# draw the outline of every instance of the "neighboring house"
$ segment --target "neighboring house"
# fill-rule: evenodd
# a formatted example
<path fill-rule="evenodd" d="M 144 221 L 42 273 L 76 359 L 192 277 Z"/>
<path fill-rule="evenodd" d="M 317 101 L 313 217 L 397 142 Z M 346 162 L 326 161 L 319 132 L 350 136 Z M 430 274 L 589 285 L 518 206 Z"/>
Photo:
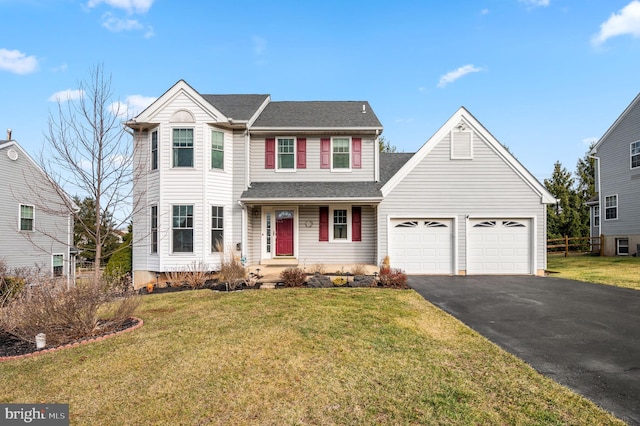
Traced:
<path fill-rule="evenodd" d="M 639 93 L 595 145 L 590 154 L 596 159 L 595 180 L 597 196 L 588 202 L 591 212 L 590 216 L 591 236 L 603 236 L 603 255 L 637 255 L 640 244 L 640 96 Z"/>
<path fill-rule="evenodd" d="M 10 268 L 35 268 L 45 273 L 50 273 L 55 276 L 66 276 L 69 285 L 73 282 L 75 275 L 75 262 L 73 244 L 73 219 L 71 214 L 55 214 L 50 211 L 56 206 L 62 206 L 59 193 L 48 184 L 49 180 L 44 172 L 16 141 L 10 139 L 12 134 L 8 131 L 7 140 L 0 140 L 0 216 L 2 220 L 0 226 L 0 256 Z"/>
<path fill-rule="evenodd" d="M 222 259 L 219 242 L 228 250 L 236 251 L 248 265 L 378 264 L 389 254 L 392 266 L 414 274 L 542 274 L 546 266 L 546 204 L 557 201 L 465 108 L 460 108 L 416 154 L 380 154 L 378 138 L 384 129 L 367 101 L 272 102 L 269 95 L 203 95 L 181 80 L 127 125 L 134 130 L 134 152 L 137 170 L 134 191 L 138 213 L 133 216 L 133 269 L 136 288 L 156 279 L 156 274 L 200 262 L 215 268 Z"/>

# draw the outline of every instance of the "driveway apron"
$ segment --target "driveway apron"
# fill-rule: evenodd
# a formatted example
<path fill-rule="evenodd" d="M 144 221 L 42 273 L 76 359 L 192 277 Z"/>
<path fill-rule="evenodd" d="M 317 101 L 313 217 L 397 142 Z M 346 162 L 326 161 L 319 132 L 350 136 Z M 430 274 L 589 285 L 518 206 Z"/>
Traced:
<path fill-rule="evenodd" d="M 447 312 L 504 349 L 522 359 L 542 374 L 582 395 L 632 425 L 640 425 L 640 291 L 548 277 L 496 276 L 409 276 L 408 284 L 427 300 Z"/>

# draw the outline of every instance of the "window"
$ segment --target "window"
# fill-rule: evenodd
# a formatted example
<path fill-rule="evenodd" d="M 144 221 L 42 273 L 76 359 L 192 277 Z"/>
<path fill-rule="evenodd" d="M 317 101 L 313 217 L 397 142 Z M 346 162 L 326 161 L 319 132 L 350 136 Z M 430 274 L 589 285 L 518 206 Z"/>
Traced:
<path fill-rule="evenodd" d="M 223 170 L 224 168 L 224 133 L 217 131 L 212 131 L 211 156 L 211 168 Z"/>
<path fill-rule="evenodd" d="M 626 238 L 619 238 L 617 239 L 616 240 L 616 254 L 619 255 L 629 255 L 629 240 Z"/>
<path fill-rule="evenodd" d="M 333 138 L 332 143 L 332 169 L 350 169 L 350 138 Z"/>
<path fill-rule="evenodd" d="M 173 129 L 173 167 L 194 167 L 193 141 L 193 129 Z"/>
<path fill-rule="evenodd" d="M 212 206 L 212 214 L 211 237 L 211 248 L 212 252 L 219 252 L 224 250 L 224 246 L 223 217 L 223 206 Z"/>
<path fill-rule="evenodd" d="M 295 169 L 295 138 L 277 138 L 277 169 Z"/>
<path fill-rule="evenodd" d="M 179 253 L 184 252 L 188 253 L 193 252 L 193 205 L 174 205 L 173 208 L 172 227 L 173 235 L 173 253 Z"/>
<path fill-rule="evenodd" d="M 610 196 L 605 196 L 605 220 L 612 220 L 617 219 L 617 195 Z"/>
<path fill-rule="evenodd" d="M 334 209 L 333 212 L 333 240 L 347 240 L 347 209 Z"/>
<path fill-rule="evenodd" d="M 151 133 L 151 170 L 157 170 L 158 168 L 158 132 L 159 131 L 155 130 Z"/>
<path fill-rule="evenodd" d="M 631 161 L 631 169 L 635 168 L 640 167 L 640 141 L 636 141 L 636 142 L 631 143 L 630 147 Z"/>
<path fill-rule="evenodd" d="M 62 276 L 64 271 L 63 270 L 63 264 L 64 256 L 61 254 L 54 254 L 52 258 L 53 275 L 56 276 Z"/>
<path fill-rule="evenodd" d="M 593 221 L 594 227 L 599 227 L 600 225 L 600 207 L 598 206 L 594 206 L 593 209 Z"/>
<path fill-rule="evenodd" d="M 151 253 L 158 253 L 158 207 L 155 205 L 151 207 L 150 219 L 151 243 Z"/>
<path fill-rule="evenodd" d="M 20 205 L 20 231 L 34 231 L 34 207 L 29 205 Z"/>

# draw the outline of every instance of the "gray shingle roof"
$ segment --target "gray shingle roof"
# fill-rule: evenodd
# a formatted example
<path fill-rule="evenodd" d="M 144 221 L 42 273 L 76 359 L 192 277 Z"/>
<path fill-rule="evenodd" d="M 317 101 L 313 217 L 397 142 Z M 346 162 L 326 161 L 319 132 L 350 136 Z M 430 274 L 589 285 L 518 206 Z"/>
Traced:
<path fill-rule="evenodd" d="M 345 199 L 349 198 L 360 199 L 377 199 L 382 197 L 381 193 L 375 182 L 254 182 L 251 187 L 242 194 L 241 200 L 248 200 L 311 199 Z"/>
<path fill-rule="evenodd" d="M 321 127 L 338 128 L 382 128 L 382 125 L 367 101 L 286 101 L 284 102 L 270 102 L 254 123 L 254 127 L 302 128 L 317 128 Z M 363 114 L 363 104 L 366 112 Z"/>
<path fill-rule="evenodd" d="M 380 153 L 380 179 L 379 186 L 381 187 L 398 172 L 398 171 L 415 153 Z"/>
<path fill-rule="evenodd" d="M 221 95 L 215 94 L 201 95 L 207 101 L 226 116 L 235 120 L 249 120 L 269 96 L 268 94 L 225 94 Z"/>

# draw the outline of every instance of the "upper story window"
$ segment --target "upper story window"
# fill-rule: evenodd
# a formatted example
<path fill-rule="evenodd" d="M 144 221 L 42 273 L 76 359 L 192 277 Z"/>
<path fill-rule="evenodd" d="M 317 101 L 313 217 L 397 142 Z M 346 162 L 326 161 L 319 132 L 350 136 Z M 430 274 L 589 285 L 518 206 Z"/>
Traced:
<path fill-rule="evenodd" d="M 174 205 L 172 215 L 172 233 L 173 253 L 193 253 L 193 217 L 193 205 Z"/>
<path fill-rule="evenodd" d="M 351 162 L 350 147 L 350 138 L 332 138 L 332 169 L 350 169 Z"/>
<path fill-rule="evenodd" d="M 154 130 L 151 134 L 151 170 L 157 170 L 158 168 L 158 130 Z"/>
<path fill-rule="evenodd" d="M 173 167 L 194 167 L 194 154 L 193 133 L 193 129 L 180 128 L 182 129 L 173 129 L 173 138 L 172 142 L 173 150 Z"/>
<path fill-rule="evenodd" d="M 34 231 L 34 207 L 30 205 L 20 205 L 20 231 Z"/>
<path fill-rule="evenodd" d="M 617 195 L 605 196 L 605 220 L 610 220 L 617 219 L 617 212 L 618 204 Z"/>
<path fill-rule="evenodd" d="M 295 138 L 277 138 L 277 167 L 279 170 L 286 169 L 291 170 L 295 169 Z"/>
<path fill-rule="evenodd" d="M 223 170 L 224 168 L 224 133 L 219 131 L 212 130 L 211 137 L 211 168 Z"/>
<path fill-rule="evenodd" d="M 635 168 L 640 167 L 640 141 L 636 141 L 636 142 L 631 143 L 630 147 L 631 163 L 631 169 Z"/>

